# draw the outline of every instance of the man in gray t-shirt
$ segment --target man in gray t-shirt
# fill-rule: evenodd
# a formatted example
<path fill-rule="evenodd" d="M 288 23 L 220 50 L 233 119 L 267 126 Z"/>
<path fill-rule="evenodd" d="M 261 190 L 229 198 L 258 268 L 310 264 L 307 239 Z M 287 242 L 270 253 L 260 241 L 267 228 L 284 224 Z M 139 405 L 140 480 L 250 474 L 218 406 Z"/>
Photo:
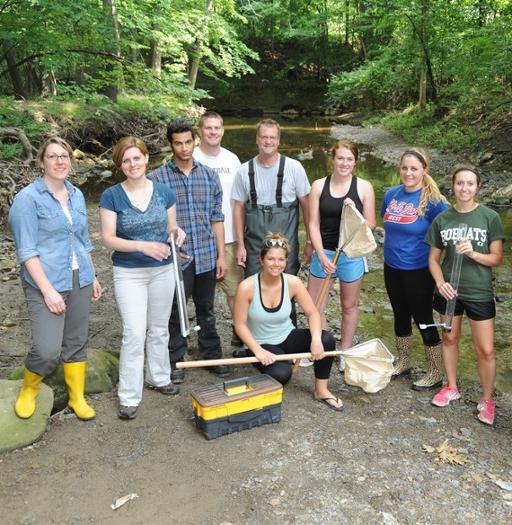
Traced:
<path fill-rule="evenodd" d="M 299 269 L 299 251 L 298 234 L 299 204 L 302 209 L 305 227 L 307 235 L 309 214 L 308 199 L 310 187 L 305 170 L 298 161 L 279 154 L 280 128 L 276 120 L 266 119 L 259 122 L 257 126 L 256 141 L 259 152 L 257 156 L 241 166 L 234 183 L 232 194 L 234 202 L 233 218 L 237 243 L 237 263 L 245 268 L 246 277 L 259 272 L 259 255 L 262 242 L 268 231 L 279 231 L 285 234 L 290 242 L 287 272 L 296 274 Z M 309 261 L 312 251 L 311 243 L 308 239 L 304 248 L 304 258 Z"/>

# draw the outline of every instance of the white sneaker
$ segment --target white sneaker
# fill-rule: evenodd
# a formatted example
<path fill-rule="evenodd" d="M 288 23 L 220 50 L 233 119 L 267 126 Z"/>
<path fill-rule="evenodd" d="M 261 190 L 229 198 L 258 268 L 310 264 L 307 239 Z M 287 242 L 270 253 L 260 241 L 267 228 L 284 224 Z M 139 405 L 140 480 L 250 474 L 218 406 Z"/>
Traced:
<path fill-rule="evenodd" d="M 302 367 L 308 367 L 313 365 L 313 361 L 308 358 L 302 358 L 299 363 L 299 366 Z"/>

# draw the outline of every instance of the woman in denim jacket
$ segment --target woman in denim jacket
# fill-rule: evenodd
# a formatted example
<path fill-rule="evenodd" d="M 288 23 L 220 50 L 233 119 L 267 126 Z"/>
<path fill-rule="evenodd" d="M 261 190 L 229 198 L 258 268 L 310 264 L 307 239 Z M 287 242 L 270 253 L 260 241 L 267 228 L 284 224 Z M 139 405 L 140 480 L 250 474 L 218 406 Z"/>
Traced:
<path fill-rule="evenodd" d="M 20 274 L 27 302 L 32 334 L 32 345 L 25 361 L 24 382 L 15 406 L 15 412 L 21 418 L 30 418 L 34 413 L 41 382 L 62 360 L 66 385 L 69 393 L 69 406 L 81 420 L 93 419 L 96 413 L 87 403 L 84 397 L 85 380 L 87 367 L 86 356 L 86 345 L 88 334 L 90 300 L 97 301 L 101 296 L 101 287 L 96 278 L 90 254 L 93 248 L 89 239 L 86 207 L 82 192 L 67 181 L 71 168 L 72 148 L 60 137 L 52 137 L 41 146 L 37 158 L 44 174 L 19 192 L 15 198 L 9 214 L 9 223 L 13 231 L 17 254 L 21 267 Z"/>

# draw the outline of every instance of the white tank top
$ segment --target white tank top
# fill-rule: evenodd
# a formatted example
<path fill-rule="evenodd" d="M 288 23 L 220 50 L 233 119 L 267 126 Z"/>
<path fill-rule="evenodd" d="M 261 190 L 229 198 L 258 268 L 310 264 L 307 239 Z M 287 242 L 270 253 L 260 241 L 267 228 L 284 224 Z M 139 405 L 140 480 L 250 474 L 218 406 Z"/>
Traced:
<path fill-rule="evenodd" d="M 62 209 L 70 224 L 73 224 L 72 217 L 69 210 L 68 206 L 66 205 L 61 204 Z M 72 269 L 73 271 L 79 269 L 79 265 L 77 259 L 75 251 L 73 249 L 72 254 Z"/>
<path fill-rule="evenodd" d="M 247 323 L 248 327 L 256 341 L 260 344 L 278 344 L 283 342 L 288 336 L 294 328 L 293 324 L 290 317 L 291 311 L 291 303 L 288 286 L 288 274 L 281 274 L 282 290 L 281 299 L 279 305 L 274 308 L 268 308 L 263 305 L 261 296 L 260 277 L 259 273 L 253 276 L 254 284 L 254 293 L 252 301 L 249 306 Z"/>

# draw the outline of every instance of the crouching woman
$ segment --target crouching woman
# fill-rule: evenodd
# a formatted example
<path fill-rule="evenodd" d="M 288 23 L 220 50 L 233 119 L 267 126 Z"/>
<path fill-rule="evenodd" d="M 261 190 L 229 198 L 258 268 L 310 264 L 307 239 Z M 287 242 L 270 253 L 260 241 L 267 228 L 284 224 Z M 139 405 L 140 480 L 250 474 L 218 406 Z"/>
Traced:
<path fill-rule="evenodd" d="M 260 254 L 261 269 L 259 273 L 244 280 L 239 286 L 235 299 L 234 315 L 235 329 L 240 338 L 259 361 L 255 366 L 258 370 L 273 377 L 284 385 L 288 382 L 292 374 L 292 364 L 288 361 L 276 361 L 276 355 L 304 352 L 311 352 L 311 358 L 314 362 L 315 383 L 314 392 L 314 399 L 324 403 L 331 409 L 340 412 L 343 408 L 343 402 L 329 391 L 328 384 L 333 358 L 325 356 L 324 351 L 332 351 L 336 347 L 331 333 L 322 330 L 320 315 L 306 289 L 298 277 L 284 273 L 288 260 L 288 241 L 281 233 L 271 233 L 264 239 Z M 292 300 L 297 301 L 307 316 L 309 323 L 309 329 L 296 329 L 290 318 Z"/>

